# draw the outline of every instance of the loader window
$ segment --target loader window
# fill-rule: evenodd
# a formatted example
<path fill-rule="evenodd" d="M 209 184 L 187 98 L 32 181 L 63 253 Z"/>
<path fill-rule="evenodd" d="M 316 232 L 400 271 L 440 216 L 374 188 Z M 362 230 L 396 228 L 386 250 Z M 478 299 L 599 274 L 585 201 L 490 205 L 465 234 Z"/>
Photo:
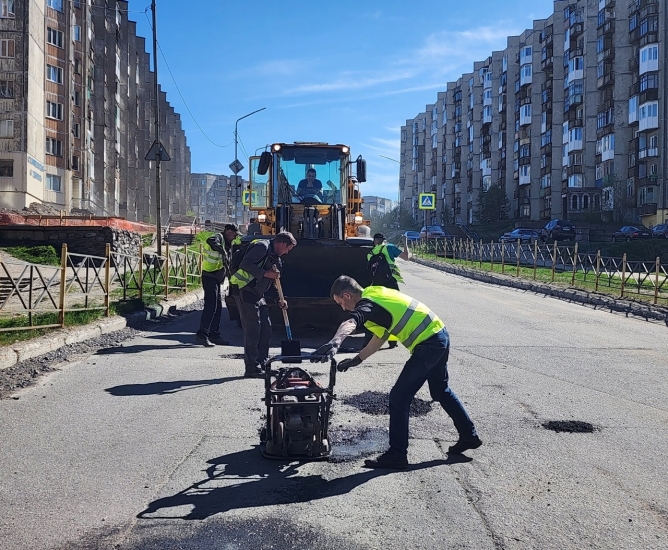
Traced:
<path fill-rule="evenodd" d="M 260 157 L 251 157 L 250 161 L 251 167 L 251 179 L 250 183 L 251 191 L 249 198 L 249 208 L 269 208 L 270 204 L 269 185 L 269 174 L 260 175 L 257 170 L 259 165 Z"/>
<path fill-rule="evenodd" d="M 341 161 L 338 154 L 336 160 L 331 160 L 324 156 L 306 155 L 296 155 L 290 160 L 281 159 L 279 170 L 279 187 L 283 187 L 283 194 L 291 196 L 291 203 L 318 204 L 332 204 L 341 202 L 341 182 L 342 178 Z"/>

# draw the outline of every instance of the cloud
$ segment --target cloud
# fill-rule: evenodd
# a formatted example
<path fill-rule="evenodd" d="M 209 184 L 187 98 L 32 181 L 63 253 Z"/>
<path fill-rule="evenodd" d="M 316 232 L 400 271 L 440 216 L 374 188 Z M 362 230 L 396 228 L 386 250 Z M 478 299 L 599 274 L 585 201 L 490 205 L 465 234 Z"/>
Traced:
<path fill-rule="evenodd" d="M 381 84 L 385 84 L 409 78 L 414 75 L 414 71 L 408 70 L 402 70 L 389 74 L 383 72 L 371 77 L 358 78 L 354 73 L 345 73 L 335 80 L 327 82 L 306 85 L 283 91 L 283 95 L 298 95 L 312 93 L 329 92 L 333 91 L 366 88 L 373 87 Z"/>

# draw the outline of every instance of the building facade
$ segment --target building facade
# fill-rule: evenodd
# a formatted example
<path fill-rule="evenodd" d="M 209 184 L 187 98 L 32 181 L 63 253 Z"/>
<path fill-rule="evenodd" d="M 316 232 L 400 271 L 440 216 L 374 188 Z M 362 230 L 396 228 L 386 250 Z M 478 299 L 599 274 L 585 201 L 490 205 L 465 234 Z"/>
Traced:
<path fill-rule="evenodd" d="M 426 215 L 418 210 L 417 195 L 422 192 L 437 192 L 437 210 L 431 215 L 434 222 L 474 224 L 479 221 L 481 196 L 496 184 L 506 196 L 506 217 L 521 223 L 539 223 L 556 218 L 591 221 L 636 221 L 650 226 L 668 220 L 667 169 L 668 132 L 665 113 L 668 106 L 668 74 L 665 67 L 668 14 L 666 3 L 658 0 L 617 1 L 613 0 L 556 0 L 552 16 L 536 22 L 520 36 L 508 37 L 506 49 L 474 64 L 473 71 L 448 84 L 433 104 L 401 127 L 400 199 L 402 208 L 411 210 L 417 225 Z"/>
<path fill-rule="evenodd" d="M 377 217 L 381 217 L 391 212 L 395 206 L 395 204 L 392 200 L 376 196 L 364 196 L 362 208 L 362 212 L 365 219 L 371 219 Z"/>
<path fill-rule="evenodd" d="M 19 210 L 33 202 L 49 204 L 67 212 L 83 210 L 99 215 L 121 216 L 134 221 L 155 222 L 156 186 L 155 162 L 143 160 L 154 141 L 154 83 L 144 38 L 136 36 L 136 24 L 128 19 L 128 3 L 120 0 L 56 0 L 36 1 L 0 0 L 0 206 Z M 164 92 L 159 91 L 160 139 L 172 161 L 161 163 L 161 217 L 166 220 L 171 213 L 186 214 L 190 180 L 190 153 L 179 116 L 167 101 Z"/>
<path fill-rule="evenodd" d="M 203 222 L 207 220 L 213 223 L 234 223 L 241 225 L 248 223 L 251 215 L 250 211 L 242 204 L 242 193 L 247 187 L 248 182 L 237 176 L 229 176 L 204 173 L 195 173 L 191 175 L 190 196 L 190 213 L 196 216 Z"/>

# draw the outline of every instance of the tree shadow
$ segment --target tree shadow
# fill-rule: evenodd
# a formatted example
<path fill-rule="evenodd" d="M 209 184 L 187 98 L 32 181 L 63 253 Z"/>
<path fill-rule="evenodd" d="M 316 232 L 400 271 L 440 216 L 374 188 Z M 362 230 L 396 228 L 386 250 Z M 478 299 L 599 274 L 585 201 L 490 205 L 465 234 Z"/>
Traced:
<path fill-rule="evenodd" d="M 433 460 L 409 466 L 408 470 L 365 470 L 345 477 L 328 480 L 321 475 L 298 475 L 301 463 L 287 463 L 263 458 L 256 447 L 225 455 L 208 461 L 209 466 L 206 470 L 207 477 L 174 495 L 153 500 L 137 517 L 147 519 L 169 519 L 202 520 L 214 515 L 242 508 L 250 508 L 308 502 L 349 493 L 355 488 L 369 481 L 379 477 L 454 463 L 443 459 Z M 190 512 L 181 516 L 177 510 L 170 516 L 161 510 L 191 506 Z"/>
<path fill-rule="evenodd" d="M 120 385 L 105 389 L 106 393 L 116 396 L 166 395 L 173 394 L 178 392 L 206 386 L 222 384 L 228 382 L 245 379 L 242 375 L 222 378 L 198 380 L 182 380 L 166 382 L 155 382 L 144 384 L 134 384 Z"/>

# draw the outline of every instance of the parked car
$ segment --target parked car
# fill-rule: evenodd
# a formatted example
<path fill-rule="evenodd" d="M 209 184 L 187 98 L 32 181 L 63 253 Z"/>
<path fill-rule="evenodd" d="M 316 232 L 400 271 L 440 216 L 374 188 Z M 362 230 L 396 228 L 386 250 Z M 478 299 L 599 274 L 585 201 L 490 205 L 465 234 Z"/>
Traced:
<path fill-rule="evenodd" d="M 540 232 L 540 237 L 543 242 L 547 242 L 549 240 L 557 241 L 564 240 L 575 240 L 576 232 L 576 227 L 572 222 L 564 220 L 560 220 L 552 220 L 543 227 Z"/>
<path fill-rule="evenodd" d="M 441 226 L 436 225 L 428 225 L 430 226 L 425 226 L 421 229 L 420 234 L 420 238 L 430 238 L 445 237 L 449 234 L 440 227 Z"/>
<path fill-rule="evenodd" d="M 510 232 L 506 233 L 499 238 L 499 242 L 515 242 L 515 243 L 519 240 L 523 243 L 532 243 L 539 239 L 540 235 L 537 230 L 524 228 L 517 228 Z"/>
<path fill-rule="evenodd" d="M 612 242 L 629 241 L 639 239 L 648 239 L 652 237 L 652 232 L 647 228 L 641 225 L 637 225 L 635 226 L 624 226 L 619 230 L 613 233 L 612 238 Z"/>
<path fill-rule="evenodd" d="M 655 238 L 659 238 L 668 239 L 668 224 L 664 223 L 665 224 L 659 224 L 655 226 L 652 230 L 652 236 Z"/>
<path fill-rule="evenodd" d="M 403 236 L 403 240 L 409 242 L 416 242 L 420 240 L 421 236 L 419 232 L 415 231 L 407 231 L 401 236 Z"/>

